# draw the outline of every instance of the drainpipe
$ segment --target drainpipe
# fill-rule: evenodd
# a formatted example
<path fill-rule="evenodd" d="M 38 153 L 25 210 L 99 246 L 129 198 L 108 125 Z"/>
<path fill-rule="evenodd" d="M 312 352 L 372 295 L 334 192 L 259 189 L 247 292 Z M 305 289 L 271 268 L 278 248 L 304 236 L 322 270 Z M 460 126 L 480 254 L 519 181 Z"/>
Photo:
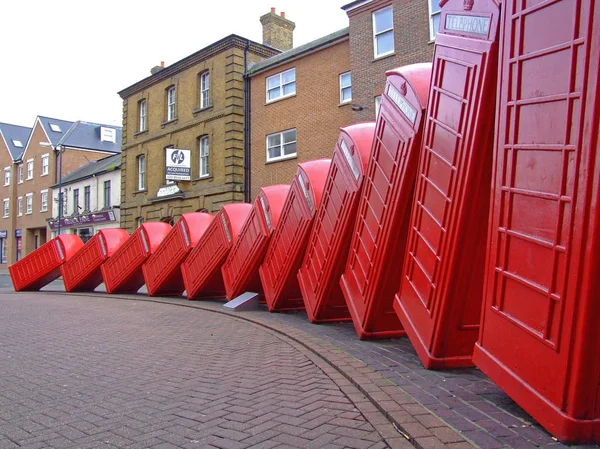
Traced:
<path fill-rule="evenodd" d="M 251 202 L 251 163 L 250 159 L 251 151 L 251 146 L 250 137 L 251 139 L 250 126 L 251 109 L 250 102 L 250 79 L 247 75 L 248 65 L 248 54 L 250 42 L 246 39 L 246 46 L 244 52 L 244 200 L 247 204 Z"/>

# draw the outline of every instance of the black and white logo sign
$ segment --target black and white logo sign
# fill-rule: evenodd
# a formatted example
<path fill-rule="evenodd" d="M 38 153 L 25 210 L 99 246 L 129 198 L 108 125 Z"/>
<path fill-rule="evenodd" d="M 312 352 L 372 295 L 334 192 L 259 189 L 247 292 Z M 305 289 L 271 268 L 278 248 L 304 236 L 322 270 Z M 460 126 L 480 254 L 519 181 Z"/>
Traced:
<path fill-rule="evenodd" d="M 166 148 L 166 180 L 191 180 L 191 151 L 182 149 L 170 148 Z"/>

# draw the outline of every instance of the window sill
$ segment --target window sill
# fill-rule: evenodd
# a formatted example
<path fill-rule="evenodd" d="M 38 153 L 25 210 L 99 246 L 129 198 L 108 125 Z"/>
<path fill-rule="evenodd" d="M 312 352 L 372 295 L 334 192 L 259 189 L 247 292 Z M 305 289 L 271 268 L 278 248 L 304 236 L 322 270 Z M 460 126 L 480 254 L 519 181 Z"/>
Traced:
<path fill-rule="evenodd" d="M 44 174 L 39 175 L 41 176 L 48 176 L 48 173 Z"/>
<path fill-rule="evenodd" d="M 214 179 L 213 175 L 209 175 L 211 174 L 203 176 L 194 178 L 192 180 L 193 184 L 199 181 L 211 180 L 210 181 L 214 180 Z"/>
<path fill-rule="evenodd" d="M 171 124 L 177 123 L 178 119 L 179 118 L 173 118 L 175 119 L 165 121 L 161 123 L 161 128 L 163 128 Z"/>
<path fill-rule="evenodd" d="M 342 103 L 339 104 L 338 107 L 350 106 L 352 104 L 352 100 Z"/>
<path fill-rule="evenodd" d="M 276 159 L 268 160 L 265 163 L 265 165 L 272 164 L 288 160 L 297 159 L 297 152 L 296 154 L 284 156 Z"/>
<path fill-rule="evenodd" d="M 266 101 L 265 105 L 267 105 L 279 102 L 280 101 L 295 97 L 296 97 L 296 93 L 292 93 L 294 94 L 290 94 L 283 96 L 277 98 L 272 100 Z"/>
<path fill-rule="evenodd" d="M 396 56 L 396 53 L 394 52 L 390 53 L 389 53 L 379 56 L 374 56 L 374 58 L 372 62 L 376 62 L 384 59 Z"/>
<path fill-rule="evenodd" d="M 40 213 L 43 213 L 49 211 L 47 209 L 45 210 L 40 210 Z"/>
<path fill-rule="evenodd" d="M 147 134 L 148 132 L 147 128 L 146 130 L 140 131 L 134 133 L 133 136 L 135 138 L 141 135 Z"/>
<path fill-rule="evenodd" d="M 32 212 L 26 212 L 25 215 L 32 215 Z"/>
<path fill-rule="evenodd" d="M 142 193 L 145 193 L 149 190 L 145 189 L 138 189 L 140 190 L 136 190 L 131 193 L 134 195 Z"/>
<path fill-rule="evenodd" d="M 34 178 L 32 177 L 30 178 L 26 178 L 27 181 L 31 180 Z"/>
<path fill-rule="evenodd" d="M 3 216 L 3 218 L 9 218 L 9 216 Z"/>
<path fill-rule="evenodd" d="M 10 186 L 10 184 L 4 184 L 5 188 L 7 186 Z"/>
<path fill-rule="evenodd" d="M 200 113 L 206 111 L 214 109 L 212 104 L 208 105 L 210 106 L 198 108 L 194 108 L 192 111 L 193 115 L 196 116 Z"/>

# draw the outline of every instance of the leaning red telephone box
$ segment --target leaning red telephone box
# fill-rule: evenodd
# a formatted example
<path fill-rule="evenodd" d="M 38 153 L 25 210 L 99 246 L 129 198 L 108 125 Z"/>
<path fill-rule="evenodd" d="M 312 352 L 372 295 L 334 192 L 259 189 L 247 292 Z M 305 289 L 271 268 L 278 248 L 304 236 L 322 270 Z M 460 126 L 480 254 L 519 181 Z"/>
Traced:
<path fill-rule="evenodd" d="M 142 265 L 156 250 L 161 242 L 171 229 L 171 227 L 168 223 L 160 222 L 149 222 L 141 225 L 113 255 L 101 267 L 103 278 L 107 293 L 136 293 L 144 284 L 144 279 L 142 269 Z"/>
<path fill-rule="evenodd" d="M 394 302 L 394 308 L 425 368 L 452 368 L 472 365 L 472 351 L 478 335 L 482 299 L 492 162 L 495 101 L 498 49 L 499 2 L 495 0 L 480 0 L 465 10 L 464 0 L 442 0 L 441 4 L 441 21 L 435 44 L 431 85 L 427 113 L 424 119 L 424 130 L 400 288 Z"/>
<path fill-rule="evenodd" d="M 427 103 L 431 73 L 431 64 L 414 64 L 387 72 L 387 80 L 378 117 L 373 145 L 359 203 L 348 259 L 340 282 L 355 328 L 360 339 L 400 337 L 405 334 L 393 309 L 393 302 L 401 272 L 404 254 L 409 213 L 413 192 L 421 140 L 422 120 Z"/>
<path fill-rule="evenodd" d="M 183 214 L 164 238 L 155 251 L 142 266 L 143 275 L 149 296 L 180 296 L 185 289 L 181 269 L 181 265 L 214 219 L 212 214 L 197 212 Z"/>
<path fill-rule="evenodd" d="M 363 176 L 367 166 L 375 130 L 375 123 L 370 122 L 352 125 L 342 129 L 335 148 L 330 168 L 321 200 L 308 241 L 306 252 L 297 276 L 306 311 L 310 322 L 315 323 L 331 321 L 346 321 L 351 319 L 339 282 L 347 259 Z"/>
<path fill-rule="evenodd" d="M 600 443 L 600 327 L 597 320 L 600 315 L 600 197 L 600 140 L 598 123 L 600 119 L 600 9 L 596 0 L 560 0 L 527 4 L 520 2 L 503 2 L 503 41 L 500 51 L 498 118 L 484 301 L 479 339 L 473 355 L 474 363 L 554 436 L 566 443 Z"/>
<path fill-rule="evenodd" d="M 279 223 L 271 238 L 264 260 L 259 269 L 259 273 L 266 301 L 269 311 L 278 311 L 304 309 L 304 305 L 297 278 L 297 273 L 305 253 L 307 241 L 316 211 L 319 206 L 331 161 L 330 159 L 319 159 L 299 164 L 281 213 Z"/>
<path fill-rule="evenodd" d="M 222 268 L 223 281 L 224 281 L 227 299 L 231 300 L 248 290 L 263 295 L 263 292 L 258 271 L 268 247 L 269 242 L 272 232 L 277 228 L 282 208 L 290 188 L 290 185 L 274 185 L 261 188 L 259 193 L 234 245 L 231 250 Z"/>
<path fill-rule="evenodd" d="M 9 272 L 15 291 L 35 291 L 40 289 L 61 276 L 60 267 L 69 260 L 83 247 L 83 243 L 79 236 L 70 234 L 66 234 L 57 236 L 20 260 L 8 267 Z"/>
<path fill-rule="evenodd" d="M 226 294 L 221 269 L 240 232 L 240 231 L 252 208 L 252 204 L 244 203 L 234 203 L 223 206 L 205 232 L 196 246 L 181 266 L 185 288 L 188 299 L 213 298 L 223 298 Z"/>
<path fill-rule="evenodd" d="M 101 269 L 101 265 L 112 256 L 123 243 L 128 239 L 129 235 L 125 230 L 117 228 L 99 230 L 71 259 L 61 266 L 61 272 L 66 292 L 87 292 L 95 290 L 103 281 Z"/>

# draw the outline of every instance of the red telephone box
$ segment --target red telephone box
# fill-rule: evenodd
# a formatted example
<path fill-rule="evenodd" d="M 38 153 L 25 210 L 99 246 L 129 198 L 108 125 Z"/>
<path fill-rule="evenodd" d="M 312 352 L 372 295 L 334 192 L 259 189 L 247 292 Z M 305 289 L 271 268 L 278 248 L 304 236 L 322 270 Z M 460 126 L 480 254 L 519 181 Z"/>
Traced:
<path fill-rule="evenodd" d="M 60 268 L 62 264 L 69 260 L 83 247 L 83 243 L 78 235 L 66 234 L 60 235 L 43 245 L 36 250 L 10 266 L 8 268 L 15 291 L 35 291 L 40 289 L 60 277 Z"/>
<path fill-rule="evenodd" d="M 259 269 L 259 273 L 266 301 L 269 311 L 278 311 L 304 309 L 304 305 L 297 278 L 297 273 L 304 255 L 308 238 L 316 211 L 319 206 L 325 183 L 331 163 L 331 159 L 319 159 L 299 164 L 281 213 L 279 223 L 271 238 L 264 260 Z"/>
<path fill-rule="evenodd" d="M 103 281 L 101 270 L 101 265 L 112 256 L 119 247 L 128 239 L 129 235 L 125 230 L 117 228 L 99 230 L 71 259 L 61 266 L 61 272 L 66 292 L 87 292 L 95 290 Z"/>
<path fill-rule="evenodd" d="M 409 212 L 414 187 L 421 137 L 422 117 L 427 104 L 431 73 L 431 63 L 406 66 L 387 72 L 387 80 L 378 117 L 373 145 L 367 170 L 364 179 L 347 263 L 340 282 L 355 328 L 360 339 L 399 337 L 405 334 L 393 309 L 393 302 L 401 272 L 407 232 Z"/>
<path fill-rule="evenodd" d="M 268 247 L 269 241 L 272 233 L 277 227 L 284 202 L 290 189 L 290 185 L 274 185 L 262 188 L 255 201 L 234 245 L 222 267 L 222 273 L 227 297 L 230 301 L 246 291 L 251 291 L 263 295 L 263 292 L 258 271 Z"/>
<path fill-rule="evenodd" d="M 375 130 L 375 122 L 351 125 L 342 129 L 335 148 L 329 173 L 325 185 L 323 194 L 308 241 L 307 249 L 297 276 L 309 321 L 313 323 L 332 321 L 345 321 L 351 319 L 339 282 L 347 259 L 363 176 L 367 166 Z"/>
<path fill-rule="evenodd" d="M 186 292 L 188 299 L 211 298 L 218 298 L 225 297 L 225 289 L 221 269 L 232 247 L 237 239 L 239 233 L 252 208 L 252 204 L 244 203 L 225 204 L 220 210 L 196 246 L 181 266 Z"/>
<path fill-rule="evenodd" d="M 597 0 L 559 0 L 525 4 L 521 2 L 503 2 L 503 41 L 500 51 L 498 114 L 484 300 L 479 339 L 473 355 L 473 362 L 554 436 L 566 443 L 600 443 L 600 327 L 597 320 L 600 315 L 600 206 L 599 202 L 600 166 L 599 118 L 600 114 L 600 9 Z"/>
<path fill-rule="evenodd" d="M 466 8 L 463 0 L 442 0 L 441 4 L 441 21 L 435 44 L 432 77 L 427 113 L 424 119 L 424 130 L 400 289 L 394 301 L 394 308 L 425 368 L 451 368 L 472 365 L 472 351 L 478 335 L 483 286 L 493 146 L 493 134 L 498 48 L 499 1 L 495 0 L 481 0 Z"/>
<path fill-rule="evenodd" d="M 103 277 L 107 293 L 136 293 L 144 284 L 142 268 L 143 263 L 155 252 L 161 242 L 171 229 L 171 227 L 168 223 L 158 222 L 149 222 L 141 225 L 114 254 L 101 267 Z"/>
<path fill-rule="evenodd" d="M 199 240 L 214 218 L 212 214 L 196 212 L 183 214 L 164 238 L 155 251 L 142 266 L 143 275 L 149 296 L 180 296 L 185 288 L 181 271 L 181 265 Z"/>

